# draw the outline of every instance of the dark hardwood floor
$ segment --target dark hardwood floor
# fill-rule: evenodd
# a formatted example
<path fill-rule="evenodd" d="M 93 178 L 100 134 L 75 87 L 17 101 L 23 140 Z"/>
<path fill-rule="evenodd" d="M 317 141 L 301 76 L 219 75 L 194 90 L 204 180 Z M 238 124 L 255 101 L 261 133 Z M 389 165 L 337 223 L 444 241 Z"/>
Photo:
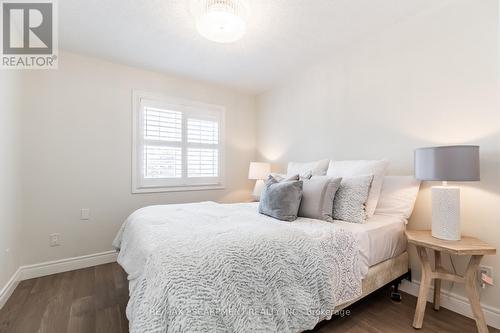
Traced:
<path fill-rule="evenodd" d="M 128 299 L 128 285 L 125 274 L 118 264 L 114 263 L 23 281 L 20 283 L 7 303 L 0 312 L 0 333 L 56 333 L 69 332 L 73 333 L 86 332 L 112 333 L 117 332 L 128 332 L 128 322 L 125 316 L 125 309 Z"/>
<path fill-rule="evenodd" d="M 125 274 L 118 264 L 114 263 L 24 281 L 20 283 L 7 303 L 0 311 L 0 333 L 88 333 L 128 333 L 128 322 L 125 315 L 125 310 L 128 299 L 128 287 Z M 350 307 L 349 314 L 342 317 L 338 316 L 331 320 L 320 323 L 313 332 L 322 333 L 393 333 L 418 332 L 411 327 L 416 301 L 415 297 L 403 293 L 402 303 L 393 303 L 388 296 L 388 290 L 382 290 Z M 417 331 L 423 333 L 437 333 L 476 332 L 474 321 L 443 308 L 438 312 L 432 310 L 432 306 L 427 306 L 423 329 Z M 491 333 L 500 333 L 499 330 L 490 329 Z"/>

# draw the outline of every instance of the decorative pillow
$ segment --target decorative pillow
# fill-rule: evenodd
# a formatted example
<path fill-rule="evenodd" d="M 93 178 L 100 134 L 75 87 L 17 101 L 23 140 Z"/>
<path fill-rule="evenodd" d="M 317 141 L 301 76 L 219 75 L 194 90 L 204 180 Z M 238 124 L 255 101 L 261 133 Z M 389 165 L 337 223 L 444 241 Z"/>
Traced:
<path fill-rule="evenodd" d="M 415 179 L 414 176 L 384 176 L 382 187 L 377 207 L 374 214 L 397 216 L 406 220 L 410 217 L 419 191 L 420 181 Z"/>
<path fill-rule="evenodd" d="M 296 220 L 302 196 L 303 181 L 298 180 L 285 181 L 279 182 L 271 176 L 269 176 L 261 195 L 259 207 L 259 213 L 267 215 L 283 221 L 291 221 Z"/>
<path fill-rule="evenodd" d="M 334 178 L 326 176 L 315 176 L 310 179 L 303 182 L 303 194 L 299 209 L 298 216 L 328 221 L 333 221 L 333 204 L 336 193 L 341 183 L 342 178 Z"/>
<path fill-rule="evenodd" d="M 347 222 L 360 223 L 364 223 L 366 219 L 366 212 L 365 207 L 372 182 L 373 176 L 361 176 L 349 178 L 343 178 L 339 188 L 335 196 L 333 208 L 333 218 L 336 220 L 342 220 Z"/>
<path fill-rule="evenodd" d="M 326 160 L 321 160 L 313 162 L 304 162 L 306 163 L 299 162 L 288 162 L 287 175 L 300 174 L 298 175 L 305 176 L 310 172 L 312 176 L 322 176 L 326 175 L 329 163 L 329 159 L 324 159 Z"/>
<path fill-rule="evenodd" d="M 366 205 L 366 211 L 367 217 L 371 217 L 374 213 L 378 202 L 384 176 L 389 163 L 389 161 L 384 159 L 382 160 L 358 160 L 336 161 L 331 161 L 328 168 L 327 175 L 333 177 L 343 177 L 341 178 L 368 175 L 373 175 L 373 180 Z"/>

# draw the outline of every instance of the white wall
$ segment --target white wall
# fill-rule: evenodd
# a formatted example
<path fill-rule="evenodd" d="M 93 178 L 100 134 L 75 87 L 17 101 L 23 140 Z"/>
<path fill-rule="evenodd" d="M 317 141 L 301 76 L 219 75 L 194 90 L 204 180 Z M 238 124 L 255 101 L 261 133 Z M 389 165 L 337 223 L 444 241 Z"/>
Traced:
<path fill-rule="evenodd" d="M 74 54 L 63 52 L 60 56 L 59 70 L 49 71 L 29 71 L 24 89 L 22 120 L 22 157 L 21 161 L 23 180 L 23 245 L 23 264 L 29 264 L 110 250 L 112 241 L 124 219 L 136 209 L 148 205 L 210 200 L 226 202 L 249 200 L 253 182 L 247 180 L 248 163 L 255 158 L 255 103 L 254 98 L 225 88 L 181 78 L 163 75 Z M 174 97 L 226 106 L 226 190 L 178 192 L 149 194 L 131 194 L 131 114 L 132 89 L 166 93 Z M 62 247 L 48 247 L 49 233 L 62 233 Z M 79 221 L 80 208 L 91 208 L 91 221 Z"/>
<path fill-rule="evenodd" d="M 458 143 L 472 143 L 481 145 L 481 182 L 462 185 L 462 207 L 463 233 L 481 238 L 500 248 L 500 122 L 497 43 L 498 35 L 498 6 L 496 0 L 456 0 L 443 7 L 417 16 L 375 36 L 297 75 L 258 99 L 258 150 L 262 158 L 272 161 L 282 168 L 289 160 L 312 160 L 327 157 L 337 159 L 389 158 L 392 162 L 389 172 L 393 174 L 413 174 L 413 149 L 423 146 Z M 429 184 L 424 185 L 408 228 L 430 228 L 430 205 Z M 482 302 L 500 309 L 500 255 L 485 258 L 483 263 L 494 267 L 497 286 L 482 292 Z M 419 281 L 419 266 L 412 251 L 412 268 Z M 463 270 L 465 262 L 457 259 L 458 270 Z M 452 292 L 463 293 L 460 286 L 455 285 Z"/>
<path fill-rule="evenodd" d="M 7 71 L 1 73 L 0 78 L 0 189 L 0 290 L 11 277 L 18 267 L 20 261 L 19 244 L 19 235 L 21 218 L 20 213 L 19 200 L 21 184 L 18 170 L 19 166 L 18 146 L 19 132 L 18 124 L 19 106 L 18 102 L 21 91 L 21 78 L 19 74 L 15 72 Z"/>

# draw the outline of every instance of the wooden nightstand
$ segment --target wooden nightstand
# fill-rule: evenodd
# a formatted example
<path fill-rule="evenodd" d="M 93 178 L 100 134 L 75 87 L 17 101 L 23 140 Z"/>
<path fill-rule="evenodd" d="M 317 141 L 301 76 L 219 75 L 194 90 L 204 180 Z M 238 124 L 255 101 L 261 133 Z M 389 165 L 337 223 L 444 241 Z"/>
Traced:
<path fill-rule="evenodd" d="M 459 283 L 464 283 L 467 295 L 469 300 L 479 333 L 486 333 L 488 330 L 480 304 L 478 289 L 478 279 L 477 277 L 478 267 L 483 256 L 496 254 L 496 249 L 492 246 L 476 238 L 464 236 L 458 241 L 447 241 L 432 237 L 430 230 L 406 231 L 408 243 L 416 246 L 418 255 L 422 268 L 422 275 L 417 304 L 413 323 L 413 327 L 418 329 L 423 327 L 422 326 L 428 294 L 432 280 L 434 280 L 434 309 L 439 311 L 441 280 L 447 280 Z M 460 256 L 467 255 L 471 256 L 469 263 L 464 276 L 457 275 L 446 270 L 441 265 L 441 252 Z M 435 265 L 434 270 L 432 269 L 427 255 L 426 248 L 433 250 L 435 258 Z"/>

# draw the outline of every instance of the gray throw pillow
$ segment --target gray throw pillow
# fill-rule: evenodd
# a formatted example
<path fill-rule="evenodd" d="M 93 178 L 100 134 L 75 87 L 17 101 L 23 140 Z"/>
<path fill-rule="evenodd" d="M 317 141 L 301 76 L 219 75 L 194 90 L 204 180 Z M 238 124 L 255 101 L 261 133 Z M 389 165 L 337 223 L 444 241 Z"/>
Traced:
<path fill-rule="evenodd" d="M 304 180 L 303 187 L 303 193 L 298 215 L 298 216 L 328 221 L 333 221 L 333 208 L 335 196 L 343 178 L 336 178 L 325 176 L 314 176 L 308 180 Z"/>
<path fill-rule="evenodd" d="M 364 223 L 366 219 L 366 211 L 365 207 L 373 178 L 373 174 L 368 176 L 360 176 L 347 178 L 343 178 L 339 188 L 335 196 L 333 208 L 333 218 L 336 220 L 342 220 L 347 222 L 360 223 Z"/>
<path fill-rule="evenodd" d="M 303 181 L 297 180 L 283 181 L 279 182 L 271 176 L 269 176 L 261 195 L 259 206 L 259 213 L 270 216 L 277 219 L 285 221 L 291 221 L 296 220 L 302 196 Z"/>

